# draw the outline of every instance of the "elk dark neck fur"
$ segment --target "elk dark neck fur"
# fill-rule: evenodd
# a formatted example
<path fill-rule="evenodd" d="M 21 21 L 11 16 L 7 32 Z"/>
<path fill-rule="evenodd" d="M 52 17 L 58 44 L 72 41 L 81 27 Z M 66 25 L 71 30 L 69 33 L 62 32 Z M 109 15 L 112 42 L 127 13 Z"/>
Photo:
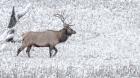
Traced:
<path fill-rule="evenodd" d="M 59 41 L 62 42 L 64 42 L 68 39 L 69 35 L 67 35 L 67 30 L 64 28 L 59 31 L 60 33 Z"/>

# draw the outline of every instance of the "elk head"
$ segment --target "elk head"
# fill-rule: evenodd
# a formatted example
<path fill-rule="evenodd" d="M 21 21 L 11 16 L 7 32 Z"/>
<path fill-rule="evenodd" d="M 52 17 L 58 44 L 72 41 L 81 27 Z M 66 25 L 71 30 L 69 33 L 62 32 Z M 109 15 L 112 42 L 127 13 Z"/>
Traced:
<path fill-rule="evenodd" d="M 76 31 L 71 28 L 71 26 L 75 26 L 70 24 L 71 23 L 67 24 L 65 21 L 66 18 L 62 17 L 64 16 L 60 14 L 55 14 L 54 16 L 58 17 L 62 22 L 63 24 L 63 28 L 64 26 L 63 30 L 65 30 L 66 34 L 69 36 L 73 35 L 71 34 L 76 34 Z"/>

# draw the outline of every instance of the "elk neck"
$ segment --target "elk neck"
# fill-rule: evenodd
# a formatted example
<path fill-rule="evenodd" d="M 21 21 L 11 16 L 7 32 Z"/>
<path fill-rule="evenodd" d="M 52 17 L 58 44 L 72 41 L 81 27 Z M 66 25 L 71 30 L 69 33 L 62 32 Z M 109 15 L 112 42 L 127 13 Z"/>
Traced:
<path fill-rule="evenodd" d="M 64 42 L 68 39 L 69 35 L 67 35 L 67 30 L 64 28 L 59 31 L 60 32 L 59 36 L 59 40 L 60 42 Z"/>

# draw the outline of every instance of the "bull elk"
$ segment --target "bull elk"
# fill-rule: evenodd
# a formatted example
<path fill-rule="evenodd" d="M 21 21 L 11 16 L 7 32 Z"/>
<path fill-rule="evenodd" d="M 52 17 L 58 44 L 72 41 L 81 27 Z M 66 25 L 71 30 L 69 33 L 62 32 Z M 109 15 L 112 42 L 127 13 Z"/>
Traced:
<path fill-rule="evenodd" d="M 23 33 L 22 37 L 23 37 L 22 43 L 21 47 L 17 50 L 17 57 L 21 51 L 27 47 L 26 52 L 28 56 L 29 57 L 30 57 L 30 53 L 31 47 L 49 47 L 49 50 L 50 58 L 52 57 L 52 50 L 55 50 L 55 53 L 53 55 L 54 56 L 56 55 L 58 51 L 56 47 L 55 46 L 60 43 L 65 42 L 72 34 L 76 34 L 76 31 L 75 31 L 70 27 L 74 25 L 72 25 L 65 23 L 65 19 L 67 18 L 64 18 L 62 14 L 55 14 L 54 16 L 58 17 L 62 22 L 63 24 L 63 29 L 58 30 L 60 31 L 49 30 L 42 32 L 34 32 L 32 31 Z"/>

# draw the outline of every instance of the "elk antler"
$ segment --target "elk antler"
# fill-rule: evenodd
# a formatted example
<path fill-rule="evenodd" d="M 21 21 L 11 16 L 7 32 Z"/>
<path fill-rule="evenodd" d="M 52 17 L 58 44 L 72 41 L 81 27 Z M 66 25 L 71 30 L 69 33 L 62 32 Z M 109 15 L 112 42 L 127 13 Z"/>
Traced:
<path fill-rule="evenodd" d="M 54 14 L 54 16 L 58 17 L 63 23 L 64 25 L 65 21 L 65 19 L 67 19 L 62 16 L 64 15 L 58 14 Z"/>
<path fill-rule="evenodd" d="M 66 17 L 69 17 L 67 16 L 64 17 L 64 15 L 63 17 L 64 13 L 61 14 L 54 14 L 54 16 L 59 18 L 63 23 L 63 26 L 73 26 L 75 25 L 71 25 L 72 21 L 71 22 L 67 24 L 65 21 Z M 71 20 L 72 20 L 72 19 L 71 18 Z"/>

